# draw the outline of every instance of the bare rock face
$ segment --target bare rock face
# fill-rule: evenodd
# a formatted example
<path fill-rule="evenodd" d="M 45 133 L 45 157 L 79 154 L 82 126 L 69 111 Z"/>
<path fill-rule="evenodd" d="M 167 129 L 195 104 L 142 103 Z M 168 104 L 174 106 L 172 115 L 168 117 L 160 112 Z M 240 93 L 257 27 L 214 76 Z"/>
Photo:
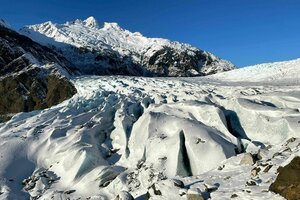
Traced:
<path fill-rule="evenodd" d="M 279 194 L 289 200 L 299 200 L 300 198 L 300 157 L 295 157 L 289 164 L 282 168 L 279 168 L 278 171 L 279 173 L 274 183 L 272 183 L 269 189 L 274 192 Z"/>
<path fill-rule="evenodd" d="M 63 101 L 70 98 L 71 97 L 76 93 L 76 90 L 72 83 L 66 78 L 64 76 L 63 78 L 53 75 L 49 75 L 47 78 L 47 94 L 46 98 L 47 106 L 50 107 L 54 105 L 58 104 Z"/>
<path fill-rule="evenodd" d="M 72 83 L 64 75 L 70 75 L 74 69 L 70 63 L 65 59 L 58 56 L 49 49 L 34 42 L 30 39 L 24 36 L 20 35 L 16 32 L 3 26 L 0 26 L 0 110 L 0 123 L 9 119 L 14 114 L 20 112 L 27 112 L 38 109 L 43 109 L 57 104 L 73 96 L 76 92 L 76 90 Z"/>

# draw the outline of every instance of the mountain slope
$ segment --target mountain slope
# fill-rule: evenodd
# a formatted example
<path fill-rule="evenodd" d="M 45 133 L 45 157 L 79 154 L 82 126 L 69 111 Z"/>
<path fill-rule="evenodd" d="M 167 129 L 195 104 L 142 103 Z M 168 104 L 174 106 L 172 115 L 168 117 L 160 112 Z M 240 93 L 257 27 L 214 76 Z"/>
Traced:
<path fill-rule="evenodd" d="M 210 53 L 200 50 L 189 45 L 158 38 L 147 38 L 138 33 L 131 33 L 130 31 L 123 29 L 116 23 L 106 23 L 100 24 L 92 17 L 83 21 L 77 20 L 63 24 L 57 24 L 50 22 L 25 27 L 19 31 L 37 42 L 51 47 L 65 56 L 68 60 L 72 62 L 85 74 L 96 74 L 100 75 L 107 74 L 115 74 L 145 76 L 195 76 L 212 74 L 233 69 L 234 65 L 227 61 L 218 58 Z"/>
<path fill-rule="evenodd" d="M 10 118 L 12 114 L 19 112 L 27 112 L 36 109 L 42 109 L 59 103 L 66 99 L 71 97 L 76 91 L 72 83 L 66 78 L 75 72 L 75 68 L 67 60 L 53 52 L 48 48 L 42 46 L 28 38 L 8 28 L 8 25 L 0 26 L 0 110 L 0 121 Z"/>

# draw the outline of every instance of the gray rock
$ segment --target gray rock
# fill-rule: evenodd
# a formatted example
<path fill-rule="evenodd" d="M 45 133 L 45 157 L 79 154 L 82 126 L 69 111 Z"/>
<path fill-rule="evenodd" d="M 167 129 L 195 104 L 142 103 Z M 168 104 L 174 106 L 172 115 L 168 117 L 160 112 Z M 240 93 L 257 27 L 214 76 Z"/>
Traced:
<path fill-rule="evenodd" d="M 251 153 L 245 153 L 240 162 L 240 165 L 253 165 L 255 162 L 253 157 Z"/>
<path fill-rule="evenodd" d="M 261 168 L 257 167 L 253 168 L 251 171 L 251 175 L 254 177 L 258 175 L 258 174 L 261 170 Z"/>
<path fill-rule="evenodd" d="M 172 179 L 174 183 L 174 186 L 181 188 L 184 188 L 184 183 L 180 180 L 176 179 Z"/>
<path fill-rule="evenodd" d="M 270 165 L 268 164 L 263 171 L 265 173 L 269 172 L 269 171 L 272 167 L 274 165 Z"/>
<path fill-rule="evenodd" d="M 201 191 L 200 190 L 196 188 L 193 188 L 188 190 L 186 195 L 187 199 L 188 200 L 204 200 L 204 196 L 203 198 Z"/>
<path fill-rule="evenodd" d="M 134 200 L 133 196 L 128 192 L 126 191 L 121 191 L 116 197 L 114 200 Z"/>

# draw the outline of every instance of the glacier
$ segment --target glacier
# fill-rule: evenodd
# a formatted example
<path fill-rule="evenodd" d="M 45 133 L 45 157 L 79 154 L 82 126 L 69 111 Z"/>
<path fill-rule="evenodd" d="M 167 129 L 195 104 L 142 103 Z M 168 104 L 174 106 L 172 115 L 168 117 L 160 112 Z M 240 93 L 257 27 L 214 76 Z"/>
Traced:
<path fill-rule="evenodd" d="M 300 98 L 299 79 L 300 59 L 296 60 L 248 67 L 205 77 L 187 78 L 155 78 L 124 76 L 85 76 L 75 77 L 71 80 L 78 92 L 72 98 L 50 108 L 16 115 L 8 122 L 0 124 L 0 199 L 113 199 L 126 190 L 136 199 L 187 199 L 189 195 L 202 194 L 204 198 L 221 199 L 282 199 L 284 198 L 267 190 L 277 174 L 277 168 L 284 165 L 295 156 L 300 155 L 299 150 L 300 113 L 299 108 Z M 254 163 L 244 163 L 240 162 L 250 153 L 256 156 Z"/>

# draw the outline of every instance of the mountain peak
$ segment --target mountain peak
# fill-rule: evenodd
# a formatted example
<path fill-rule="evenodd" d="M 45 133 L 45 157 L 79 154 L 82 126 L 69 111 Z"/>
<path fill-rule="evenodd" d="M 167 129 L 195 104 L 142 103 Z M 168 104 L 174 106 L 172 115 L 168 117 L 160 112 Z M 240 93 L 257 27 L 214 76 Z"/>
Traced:
<path fill-rule="evenodd" d="M 92 16 L 89 17 L 85 20 L 83 22 L 84 25 L 91 28 L 99 28 L 99 25 L 96 19 Z"/>

